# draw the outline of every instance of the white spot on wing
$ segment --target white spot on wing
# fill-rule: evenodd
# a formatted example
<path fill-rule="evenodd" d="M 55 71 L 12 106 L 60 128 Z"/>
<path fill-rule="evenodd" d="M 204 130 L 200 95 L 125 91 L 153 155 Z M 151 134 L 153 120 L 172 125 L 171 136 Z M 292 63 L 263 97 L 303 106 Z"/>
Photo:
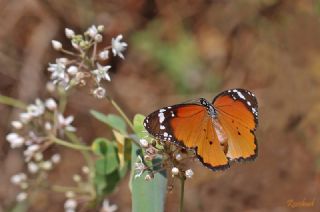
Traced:
<path fill-rule="evenodd" d="M 161 123 L 165 120 L 164 113 L 161 112 L 158 114 L 159 118 L 159 122 Z"/>
<path fill-rule="evenodd" d="M 168 133 L 166 132 L 164 132 L 163 135 L 164 137 L 168 137 Z"/>
<path fill-rule="evenodd" d="M 238 96 L 242 99 L 245 100 L 245 99 L 244 95 L 240 92 L 237 92 Z"/>
<path fill-rule="evenodd" d="M 160 125 L 160 129 L 164 130 L 165 128 L 165 126 L 164 125 Z"/>
<path fill-rule="evenodd" d="M 165 109 L 160 109 L 159 112 L 162 113 L 166 111 Z"/>

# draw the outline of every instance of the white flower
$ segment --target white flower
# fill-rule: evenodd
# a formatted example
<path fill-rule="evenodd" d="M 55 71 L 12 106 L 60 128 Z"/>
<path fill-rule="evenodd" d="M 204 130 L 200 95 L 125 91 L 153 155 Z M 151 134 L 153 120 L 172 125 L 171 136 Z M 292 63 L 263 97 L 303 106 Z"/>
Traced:
<path fill-rule="evenodd" d="M 78 73 L 78 67 L 73 65 L 71 66 L 67 69 L 67 72 L 71 75 L 76 75 L 74 74 Z"/>
<path fill-rule="evenodd" d="M 103 38 L 101 34 L 97 34 L 94 38 L 95 41 L 99 43 L 100 41 L 101 43 Z"/>
<path fill-rule="evenodd" d="M 101 32 L 104 30 L 104 26 L 103 25 L 99 25 L 97 28 L 98 31 Z"/>
<path fill-rule="evenodd" d="M 65 28 L 65 34 L 67 38 L 71 39 L 75 36 L 75 32 L 71 29 L 67 28 Z"/>
<path fill-rule="evenodd" d="M 100 212 L 113 212 L 117 211 L 118 207 L 116 204 L 113 204 L 111 205 L 108 199 L 105 199 L 103 202 L 102 208 L 101 208 Z"/>
<path fill-rule="evenodd" d="M 41 161 L 43 158 L 43 154 L 40 152 L 39 152 L 34 155 L 34 159 L 37 161 Z"/>
<path fill-rule="evenodd" d="M 108 71 L 111 67 L 110 65 L 104 66 L 103 66 L 98 63 L 97 64 L 97 69 L 92 71 L 92 72 L 96 77 L 97 82 L 100 82 L 102 78 L 103 79 L 110 81 L 111 81 L 111 79 L 108 73 Z"/>
<path fill-rule="evenodd" d="M 100 99 L 104 98 L 106 94 L 106 90 L 102 87 L 100 87 L 96 88 L 93 92 L 93 94 L 96 98 Z"/>
<path fill-rule="evenodd" d="M 59 163 L 61 160 L 61 158 L 60 154 L 55 154 L 51 157 L 51 161 L 55 164 Z"/>
<path fill-rule="evenodd" d="M 90 169 L 86 166 L 83 166 L 82 168 L 82 172 L 85 174 L 89 174 L 90 173 Z"/>
<path fill-rule="evenodd" d="M 140 139 L 139 144 L 140 142 L 141 147 L 147 148 L 149 145 L 148 141 L 145 139 Z"/>
<path fill-rule="evenodd" d="M 17 202 L 21 202 L 27 199 L 27 193 L 26 192 L 22 192 L 20 193 L 16 196 L 16 200 Z"/>
<path fill-rule="evenodd" d="M 65 58 L 60 58 L 56 59 L 56 64 L 49 64 L 48 71 L 51 72 L 51 79 L 52 79 L 54 84 L 61 83 L 65 88 L 66 86 L 66 85 L 69 81 L 69 77 L 65 70 L 66 68 L 66 64 L 68 60 Z"/>
<path fill-rule="evenodd" d="M 81 180 L 81 176 L 77 174 L 73 175 L 73 180 L 76 182 L 80 182 Z"/>
<path fill-rule="evenodd" d="M 63 64 L 63 65 L 67 65 L 68 61 L 69 61 L 68 58 L 60 57 L 62 58 L 57 58 L 56 61 L 56 63 Z"/>
<path fill-rule="evenodd" d="M 21 184 L 23 182 L 27 179 L 27 176 L 23 173 L 18 173 L 20 174 L 13 175 L 10 180 L 12 184 L 17 185 Z"/>
<path fill-rule="evenodd" d="M 99 53 L 99 58 L 102 60 L 107 60 L 109 57 L 109 51 L 108 50 L 104 50 Z"/>
<path fill-rule="evenodd" d="M 32 162 L 29 162 L 28 165 L 28 171 L 33 174 L 38 172 L 39 168 L 39 167 L 36 163 Z"/>
<path fill-rule="evenodd" d="M 13 148 L 18 148 L 23 146 L 24 142 L 24 138 L 19 135 L 16 133 L 11 133 L 6 136 L 6 140 L 10 143 L 10 147 Z"/>
<path fill-rule="evenodd" d="M 45 161 L 41 163 L 41 168 L 45 170 L 51 170 L 53 166 L 53 165 L 51 161 Z"/>
<path fill-rule="evenodd" d="M 20 121 L 12 121 L 11 124 L 13 127 L 13 128 L 18 129 L 16 130 L 22 129 L 23 125 Z"/>
<path fill-rule="evenodd" d="M 65 194 L 66 197 L 69 198 L 74 198 L 75 197 L 75 193 L 72 191 L 67 191 Z"/>
<path fill-rule="evenodd" d="M 190 169 L 189 169 L 185 171 L 185 176 L 188 178 L 192 178 L 192 177 L 194 174 L 194 172 Z"/>
<path fill-rule="evenodd" d="M 52 40 L 51 43 L 53 48 L 58 51 L 62 49 L 62 43 L 58 41 L 54 40 Z"/>
<path fill-rule="evenodd" d="M 38 117 L 42 115 L 44 113 L 45 109 L 43 102 L 39 99 L 36 99 L 35 104 L 30 104 L 27 108 L 27 112 L 33 117 Z"/>
<path fill-rule="evenodd" d="M 68 200 L 64 203 L 64 207 L 65 211 L 69 211 L 72 210 L 70 211 L 74 210 L 74 212 L 77 206 L 77 201 L 74 199 L 66 199 Z"/>
<path fill-rule="evenodd" d="M 71 125 L 72 121 L 73 123 L 74 118 L 73 116 L 69 116 L 65 118 L 62 114 L 59 114 L 58 117 L 58 123 L 59 127 L 68 131 L 76 131 L 76 128 Z"/>
<path fill-rule="evenodd" d="M 180 161 L 182 159 L 182 155 L 180 153 L 175 156 L 176 160 Z"/>
<path fill-rule="evenodd" d="M 45 101 L 45 106 L 50 110 L 54 111 L 57 107 L 57 103 L 56 102 L 53 98 L 50 98 Z"/>
<path fill-rule="evenodd" d="M 140 177 L 146 168 L 146 167 L 143 162 L 141 157 L 139 154 L 138 158 L 138 162 L 135 163 L 135 170 L 137 173 L 135 174 L 135 178 Z"/>
<path fill-rule="evenodd" d="M 21 122 L 26 123 L 27 123 L 32 119 L 32 115 L 30 113 L 26 112 L 22 113 L 20 113 L 20 118 Z"/>
<path fill-rule="evenodd" d="M 50 122 L 45 122 L 45 125 L 44 123 L 45 130 L 50 131 L 52 128 L 52 126 Z"/>
<path fill-rule="evenodd" d="M 173 175 L 178 175 L 179 171 L 180 170 L 176 167 L 173 167 L 171 171 Z"/>
<path fill-rule="evenodd" d="M 29 158 L 33 156 L 40 148 L 40 146 L 36 144 L 35 144 L 28 146 L 28 147 L 24 152 L 24 156 L 27 158 Z"/>
<path fill-rule="evenodd" d="M 87 32 L 90 37 L 94 39 L 97 34 L 98 34 L 98 30 L 95 25 L 93 25 L 89 28 L 88 28 Z"/>
<path fill-rule="evenodd" d="M 116 38 L 112 38 L 111 44 L 112 46 L 112 51 L 114 56 L 118 55 L 120 58 L 124 59 L 124 57 L 122 53 L 126 48 L 127 47 L 127 43 L 123 42 L 121 42 L 121 41 L 123 37 L 122 35 L 118 35 Z"/>

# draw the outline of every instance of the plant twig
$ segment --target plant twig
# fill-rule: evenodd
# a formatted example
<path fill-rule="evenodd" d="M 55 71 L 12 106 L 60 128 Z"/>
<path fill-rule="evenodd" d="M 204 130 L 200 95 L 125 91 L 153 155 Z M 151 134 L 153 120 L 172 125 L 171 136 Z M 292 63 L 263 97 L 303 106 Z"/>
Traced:
<path fill-rule="evenodd" d="M 69 148 L 79 150 L 85 150 L 90 151 L 91 149 L 91 147 L 83 145 L 76 144 L 70 143 L 66 141 L 60 139 L 53 136 L 50 136 L 50 140 L 51 140 L 55 143 Z"/>
<path fill-rule="evenodd" d="M 183 212 L 184 196 L 184 191 L 185 177 L 183 176 L 181 177 L 180 178 L 181 185 L 180 190 L 180 201 L 179 212 Z"/>
<path fill-rule="evenodd" d="M 26 109 L 26 104 L 18 100 L 7 96 L 1 95 L 0 96 L 0 103 L 14 107 L 22 109 Z"/>

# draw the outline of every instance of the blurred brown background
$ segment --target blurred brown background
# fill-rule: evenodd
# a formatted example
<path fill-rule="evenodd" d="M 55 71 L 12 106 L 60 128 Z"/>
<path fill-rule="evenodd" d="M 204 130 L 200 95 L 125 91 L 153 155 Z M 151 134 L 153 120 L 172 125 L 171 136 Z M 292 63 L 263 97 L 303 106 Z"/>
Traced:
<path fill-rule="evenodd" d="M 255 92 L 259 101 L 260 123 L 258 130 L 259 156 L 255 162 L 235 165 L 225 172 L 212 172 L 204 168 L 199 163 L 193 165 L 196 176 L 186 184 L 186 211 L 320 211 L 319 185 L 320 135 L 320 0 L 240 0 L 236 1 L 220 0 L 179 0 L 175 1 L 165 0 L 114 0 L 110 1 L 86 0 L 72 1 L 54 0 L 0 0 L 0 93 L 18 98 L 29 103 L 39 96 L 46 97 L 44 87 L 49 75 L 46 70 L 47 64 L 59 55 L 51 49 L 50 40 L 55 39 L 67 42 L 64 36 L 64 27 L 72 28 L 78 33 L 83 31 L 92 24 L 105 24 L 105 38 L 110 39 L 121 32 L 129 46 L 125 54 L 126 60 L 116 59 L 112 61 L 112 82 L 107 85 L 108 91 L 132 117 L 136 113 L 146 114 L 162 106 L 173 104 L 196 97 L 203 97 L 211 99 L 221 90 L 235 87 L 247 88 Z M 6 106 L 0 105 L 0 211 L 6 211 L 13 204 L 17 190 L 9 182 L 10 176 L 24 169 L 20 150 L 10 150 L 4 136 L 11 130 L 9 124 L 16 116 L 18 111 Z M 82 89 L 73 93 L 69 103 L 68 112 L 77 116 L 75 125 L 78 129 L 78 134 L 89 144 L 95 136 L 109 135 L 108 129 L 89 116 L 88 110 L 92 108 L 105 112 L 114 112 L 109 105 L 95 100 Z M 78 172 L 82 164 L 80 157 L 77 153 L 56 148 L 63 155 L 63 161 L 52 173 L 50 181 L 68 185 L 72 183 L 72 173 Z M 30 211 L 63 211 L 64 196 L 40 190 Z M 130 211 L 131 201 L 126 180 L 115 193 L 110 197 L 111 201 L 119 205 L 120 211 Z M 168 194 L 167 211 L 178 211 L 178 192 Z M 312 208 L 291 208 L 286 204 L 288 200 L 301 201 L 315 201 Z M 111 42 L 105 39 L 106 44 Z"/>

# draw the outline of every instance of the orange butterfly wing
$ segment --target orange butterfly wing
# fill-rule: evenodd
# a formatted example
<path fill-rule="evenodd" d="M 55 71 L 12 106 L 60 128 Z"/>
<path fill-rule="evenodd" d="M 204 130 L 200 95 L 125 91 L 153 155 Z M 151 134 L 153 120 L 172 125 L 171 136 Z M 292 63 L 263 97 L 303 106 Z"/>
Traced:
<path fill-rule="evenodd" d="M 239 161 L 243 160 L 247 160 L 256 158 L 257 154 L 257 143 L 256 139 L 255 132 L 258 122 L 258 108 L 257 101 L 253 93 L 249 91 L 242 89 L 233 89 L 220 93 L 213 101 L 213 105 L 217 112 L 217 118 L 223 129 L 227 137 L 228 150 L 226 154 L 229 160 L 233 161 L 234 160 Z"/>
<path fill-rule="evenodd" d="M 144 124 L 148 132 L 159 139 L 175 143 L 185 148 L 191 149 L 195 149 L 198 158 L 205 166 L 213 170 L 223 169 L 229 167 L 228 161 L 223 151 L 223 148 L 220 144 L 213 126 L 211 116 L 209 115 L 206 107 L 200 104 L 180 104 L 158 110 L 148 116 L 145 120 Z"/>

